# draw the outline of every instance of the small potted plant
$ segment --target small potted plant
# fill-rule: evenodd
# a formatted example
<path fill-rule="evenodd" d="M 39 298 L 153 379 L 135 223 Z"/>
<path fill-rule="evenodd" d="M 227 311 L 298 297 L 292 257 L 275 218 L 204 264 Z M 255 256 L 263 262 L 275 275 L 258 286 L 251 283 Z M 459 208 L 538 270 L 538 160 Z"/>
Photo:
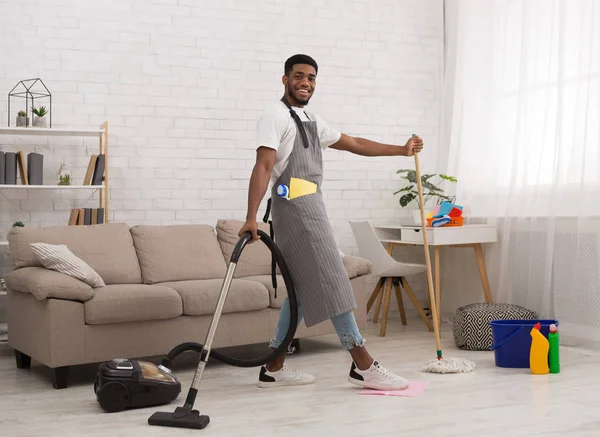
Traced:
<path fill-rule="evenodd" d="M 425 212 L 432 209 L 435 205 L 445 201 L 453 202 L 455 198 L 444 194 L 444 190 L 440 186 L 444 181 L 452 183 L 457 183 L 457 178 L 443 174 L 424 174 L 420 176 L 423 190 L 423 199 Z M 396 173 L 405 175 L 401 178 L 409 181 L 408 185 L 394 192 L 394 195 L 401 194 L 399 202 L 403 208 L 409 206 L 413 201 L 416 203 L 417 209 L 413 211 L 413 219 L 416 224 L 421 224 L 420 208 L 419 204 L 416 171 L 409 169 L 399 169 Z"/>
<path fill-rule="evenodd" d="M 12 227 L 25 227 L 24 223 L 21 221 L 17 221 L 13 223 Z"/>
<path fill-rule="evenodd" d="M 46 119 L 44 116 L 48 113 L 47 109 L 43 106 L 41 106 L 37 108 L 32 108 L 32 112 L 37 116 L 33 119 L 33 126 L 43 128 L 47 127 L 46 126 Z"/>
<path fill-rule="evenodd" d="M 18 112 L 18 115 L 16 119 L 16 126 L 19 127 L 26 127 L 28 124 L 29 119 L 28 121 L 27 113 L 24 111 L 22 110 Z"/>

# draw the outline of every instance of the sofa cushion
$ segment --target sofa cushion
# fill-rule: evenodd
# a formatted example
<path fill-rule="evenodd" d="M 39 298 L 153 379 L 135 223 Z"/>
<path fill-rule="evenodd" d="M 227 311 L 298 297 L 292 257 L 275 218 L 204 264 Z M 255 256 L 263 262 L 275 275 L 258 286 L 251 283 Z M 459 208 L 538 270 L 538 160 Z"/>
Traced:
<path fill-rule="evenodd" d="M 240 277 L 271 274 L 271 252 L 263 242 L 259 241 L 254 243 L 246 245 L 236 266 L 234 277 Z M 229 264 L 233 250 L 240 238 L 238 234 L 244 223 L 243 221 L 237 220 L 228 220 L 222 219 L 217 221 L 216 229 L 218 241 L 220 245 L 226 264 Z M 260 221 L 258 224 L 259 229 L 269 234 L 269 225 Z M 279 267 L 275 270 L 279 273 Z"/>
<path fill-rule="evenodd" d="M 84 303 L 85 320 L 86 324 L 100 324 L 168 319 L 180 316 L 182 312 L 182 301 L 180 295 L 174 290 L 165 286 L 137 284 L 111 285 L 96 289 L 92 298 Z"/>
<path fill-rule="evenodd" d="M 275 298 L 275 291 L 272 282 L 272 278 L 270 274 L 268 275 L 262 275 L 252 276 L 244 278 L 245 280 L 258 282 L 264 286 L 268 290 L 269 296 L 269 306 L 273 308 L 281 308 L 284 301 L 287 296 L 287 290 L 285 282 L 282 275 L 277 275 L 277 298 Z"/>
<path fill-rule="evenodd" d="M 13 227 L 9 233 L 8 238 L 12 262 L 15 269 L 26 267 L 42 267 L 41 263 L 31 249 L 30 244 L 41 242 L 51 244 L 64 244 L 76 255 L 92 267 L 102 278 L 107 285 L 114 284 L 130 284 L 141 283 L 142 279 L 139 264 L 128 225 L 123 223 L 104 223 L 106 224 L 79 226 L 59 226 L 35 228 L 19 227 Z"/>
<path fill-rule="evenodd" d="M 30 245 L 31 249 L 43 265 L 48 269 L 53 270 L 71 276 L 84 282 L 94 288 L 106 285 L 101 277 L 84 261 L 77 257 L 70 251 L 66 245 L 55 245 L 44 243 L 34 243 Z"/>
<path fill-rule="evenodd" d="M 363 258 L 350 255 L 344 255 L 343 259 L 343 263 L 345 267 L 348 274 L 349 279 L 359 276 L 368 275 L 372 273 L 372 263 L 368 260 Z"/>
<path fill-rule="evenodd" d="M 181 296 L 183 303 L 183 315 L 210 315 L 214 314 L 223 283 L 223 279 L 208 279 L 206 280 L 199 280 L 183 281 L 162 283 L 161 285 L 175 289 Z M 249 281 L 242 279 L 235 279 L 231 281 L 230 288 L 223 309 L 223 314 L 236 312 L 260 310 L 269 307 L 269 294 L 267 290 L 263 285 L 256 281 Z"/>
<path fill-rule="evenodd" d="M 172 281 L 221 278 L 225 276 L 227 268 L 222 256 L 213 227 L 208 225 L 170 225 L 166 226 L 152 225 L 136 225 L 131 228 L 131 232 L 139 260 L 144 284 L 151 284 Z"/>
<path fill-rule="evenodd" d="M 7 289 L 32 294 L 36 299 L 40 300 L 48 298 L 54 298 L 68 300 L 73 300 L 83 302 L 91 298 L 94 293 L 92 287 L 85 283 L 77 279 L 59 272 L 42 267 L 25 267 L 9 272 L 5 278 Z"/>

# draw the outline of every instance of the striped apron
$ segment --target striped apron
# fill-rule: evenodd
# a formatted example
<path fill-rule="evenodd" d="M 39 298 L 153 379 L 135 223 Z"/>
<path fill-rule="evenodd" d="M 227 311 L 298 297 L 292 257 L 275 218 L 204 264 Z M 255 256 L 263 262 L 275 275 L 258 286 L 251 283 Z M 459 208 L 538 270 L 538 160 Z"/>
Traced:
<path fill-rule="evenodd" d="M 322 155 L 316 121 L 301 121 L 294 112 L 294 119 L 298 127 L 292 151 L 286 168 L 273 185 L 271 194 L 272 226 L 275 242 L 280 249 L 288 267 L 299 302 L 303 309 L 305 325 L 309 327 L 340 314 L 353 310 L 356 306 L 355 296 L 334 237 L 333 230 L 328 219 L 321 191 L 322 175 Z M 317 192 L 289 200 L 276 194 L 277 186 L 283 184 L 289 187 L 292 176 L 317 184 Z M 284 98 L 284 103 L 292 110 Z"/>

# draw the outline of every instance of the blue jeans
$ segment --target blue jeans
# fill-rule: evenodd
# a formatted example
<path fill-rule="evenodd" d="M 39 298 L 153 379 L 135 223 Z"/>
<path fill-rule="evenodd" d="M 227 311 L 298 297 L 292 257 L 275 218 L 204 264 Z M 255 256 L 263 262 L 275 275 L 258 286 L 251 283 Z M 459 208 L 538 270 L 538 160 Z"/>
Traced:
<path fill-rule="evenodd" d="M 338 315 L 331 318 L 333 324 L 343 347 L 348 350 L 358 346 L 363 347 L 365 342 L 359 331 L 353 312 L 349 312 Z M 270 343 L 270 347 L 276 348 L 284 341 L 290 323 L 291 313 L 288 297 L 287 296 L 281 307 L 279 319 L 274 339 Z M 302 307 L 298 303 L 298 326 L 303 317 Z"/>

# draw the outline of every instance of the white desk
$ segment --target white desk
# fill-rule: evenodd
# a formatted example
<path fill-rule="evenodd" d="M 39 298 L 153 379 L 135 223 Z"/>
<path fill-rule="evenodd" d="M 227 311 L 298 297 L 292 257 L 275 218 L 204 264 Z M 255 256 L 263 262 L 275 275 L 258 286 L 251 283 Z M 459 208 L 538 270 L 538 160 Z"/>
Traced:
<path fill-rule="evenodd" d="M 485 300 L 488 304 L 492 302 L 490 287 L 483 255 L 482 243 L 493 243 L 497 241 L 497 230 L 495 225 L 468 224 L 458 227 L 427 228 L 428 244 L 434 248 L 434 289 L 438 320 L 441 322 L 440 313 L 441 296 L 440 263 L 440 246 L 473 248 L 475 252 Z M 386 243 L 388 251 L 391 255 L 395 245 L 424 245 L 421 226 L 382 226 L 374 227 L 375 231 L 382 243 Z"/>

